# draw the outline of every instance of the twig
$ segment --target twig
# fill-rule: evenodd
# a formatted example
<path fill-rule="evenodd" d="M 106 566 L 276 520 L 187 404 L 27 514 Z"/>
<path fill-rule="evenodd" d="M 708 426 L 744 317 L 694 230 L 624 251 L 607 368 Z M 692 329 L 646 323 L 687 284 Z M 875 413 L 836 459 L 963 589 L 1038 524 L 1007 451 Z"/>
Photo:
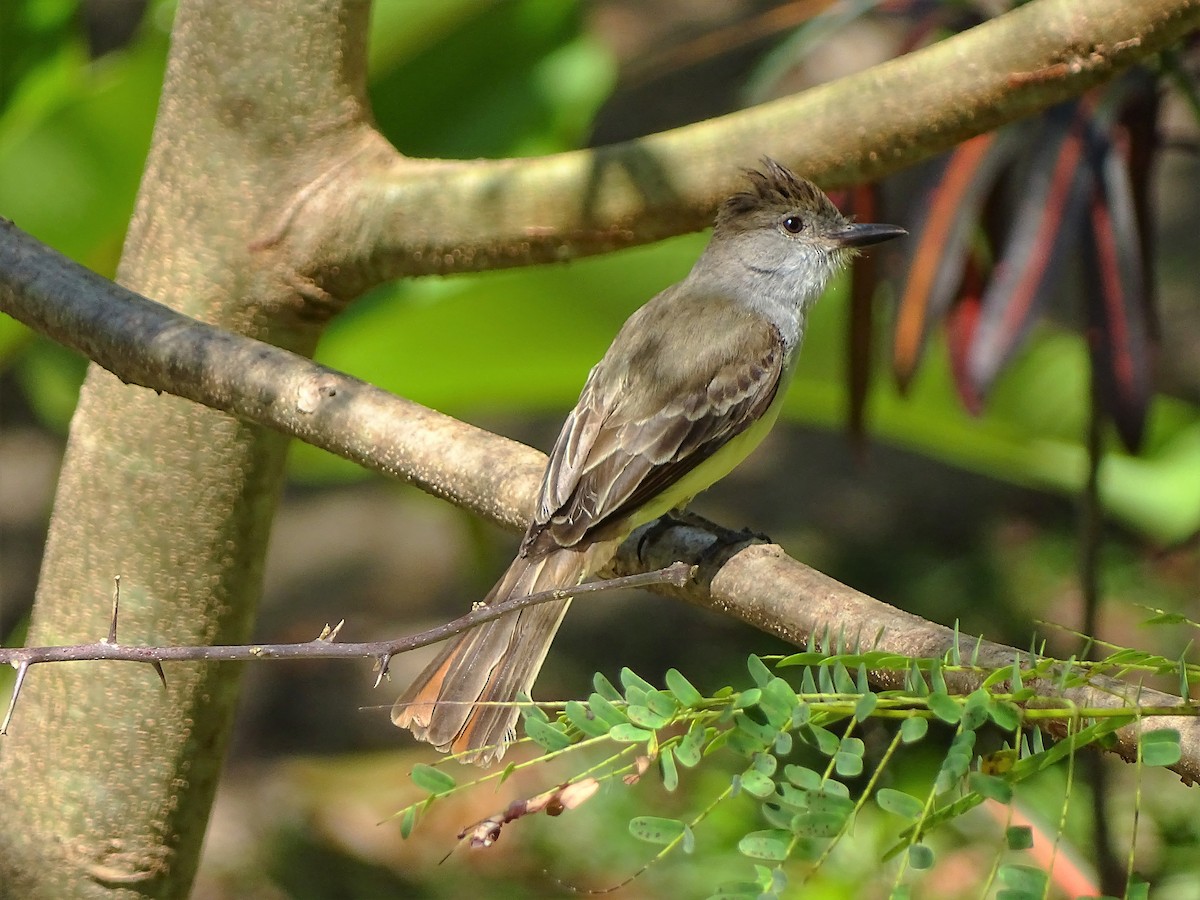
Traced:
<path fill-rule="evenodd" d="M 452 621 L 413 635 L 381 641 L 336 643 L 335 639 L 342 623 L 332 628 L 327 625 L 316 639 L 304 643 L 218 646 L 192 646 L 164 647 L 121 645 L 116 642 L 118 599 L 114 597 L 113 614 L 107 638 L 89 644 L 18 648 L 0 648 L 0 664 L 8 664 L 17 669 L 17 678 L 9 708 L 0 727 L 0 734 L 6 733 L 26 674 L 31 665 L 52 662 L 108 660 L 141 662 L 153 665 L 166 683 L 160 666 L 163 661 L 249 661 L 253 660 L 375 658 L 378 666 L 377 686 L 387 673 L 388 665 L 392 656 L 434 643 L 506 614 L 532 605 L 621 589 L 666 585 L 681 588 L 692 578 L 694 566 L 678 562 L 649 572 L 591 582 L 571 587 L 539 592 L 491 606 L 481 605 Z"/>

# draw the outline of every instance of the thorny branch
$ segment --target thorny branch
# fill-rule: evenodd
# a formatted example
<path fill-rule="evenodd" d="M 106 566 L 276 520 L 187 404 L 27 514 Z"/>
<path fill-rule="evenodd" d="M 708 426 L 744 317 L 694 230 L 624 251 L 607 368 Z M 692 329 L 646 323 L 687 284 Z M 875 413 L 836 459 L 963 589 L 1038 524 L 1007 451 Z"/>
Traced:
<path fill-rule="evenodd" d="M 336 638 L 345 620 L 332 627 L 327 625 L 315 640 L 300 643 L 215 646 L 154 647 L 119 644 L 116 639 L 119 608 L 119 575 L 117 581 L 108 636 L 98 642 L 76 645 L 15 648 L 0 648 L 0 664 L 12 665 L 17 671 L 13 694 L 6 714 L 0 725 L 0 735 L 6 734 L 28 669 L 34 664 L 55 662 L 109 660 L 147 663 L 154 667 L 165 685 L 165 676 L 160 664 L 165 661 L 250 661 L 257 660 L 374 658 L 376 662 L 376 687 L 386 677 L 391 657 L 441 641 L 475 626 L 528 606 L 575 597 L 618 590 L 664 585 L 681 588 L 693 577 L 694 567 L 680 561 L 663 568 L 643 573 L 600 580 L 572 587 L 542 591 L 493 605 L 478 604 L 469 613 L 434 628 L 404 637 L 381 641 L 336 643 Z"/>

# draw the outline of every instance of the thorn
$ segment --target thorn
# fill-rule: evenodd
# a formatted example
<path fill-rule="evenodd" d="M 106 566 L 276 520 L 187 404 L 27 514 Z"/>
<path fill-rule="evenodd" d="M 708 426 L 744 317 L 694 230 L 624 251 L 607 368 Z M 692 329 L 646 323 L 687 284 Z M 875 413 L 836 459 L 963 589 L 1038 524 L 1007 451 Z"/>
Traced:
<path fill-rule="evenodd" d="M 164 671 L 160 660 L 154 659 L 149 662 L 155 670 L 159 677 L 165 691 L 168 686 Z"/>
<path fill-rule="evenodd" d="M 113 645 L 117 644 L 117 623 L 119 610 L 120 596 L 120 584 L 121 576 L 118 574 L 114 576 L 114 591 L 113 596 L 112 611 L 108 636 L 104 642 Z"/>
<path fill-rule="evenodd" d="M 332 627 L 327 622 L 314 642 L 333 642 L 341 629 L 345 623 L 345 619 L 342 619 L 338 624 Z"/>
<path fill-rule="evenodd" d="M 375 681 L 373 687 L 378 688 L 384 679 L 388 677 L 390 662 L 393 654 L 384 654 L 377 658 L 376 665 L 378 673 Z"/>
<path fill-rule="evenodd" d="M 30 664 L 27 662 L 22 662 L 17 667 L 17 672 L 8 709 L 2 722 L 0 722 L 0 735 L 6 735 L 8 728 L 13 716 L 20 691 Z"/>

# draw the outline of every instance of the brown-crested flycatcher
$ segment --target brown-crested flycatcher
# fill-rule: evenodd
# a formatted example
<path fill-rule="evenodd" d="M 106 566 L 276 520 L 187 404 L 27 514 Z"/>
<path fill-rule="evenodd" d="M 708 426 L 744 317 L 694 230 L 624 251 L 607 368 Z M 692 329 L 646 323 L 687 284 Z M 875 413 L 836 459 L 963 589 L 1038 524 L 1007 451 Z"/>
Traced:
<path fill-rule="evenodd" d="M 761 441 L 776 420 L 804 335 L 807 313 L 834 274 L 862 247 L 907 233 L 892 225 L 850 223 L 815 185 L 767 158 L 762 172 L 749 172 L 750 189 L 730 196 L 719 209 L 711 241 L 686 278 L 658 294 L 626 321 L 601 361 L 593 369 L 549 456 L 536 510 L 514 561 L 483 601 L 490 604 L 544 590 L 578 584 L 609 562 L 619 544 L 632 530 L 683 504 L 732 470 Z M 466 754 L 464 760 L 484 764 L 499 758 L 513 735 L 519 694 L 529 693 L 570 600 L 534 605 L 476 627 L 452 639 L 395 704 L 391 720 L 442 750 Z"/>

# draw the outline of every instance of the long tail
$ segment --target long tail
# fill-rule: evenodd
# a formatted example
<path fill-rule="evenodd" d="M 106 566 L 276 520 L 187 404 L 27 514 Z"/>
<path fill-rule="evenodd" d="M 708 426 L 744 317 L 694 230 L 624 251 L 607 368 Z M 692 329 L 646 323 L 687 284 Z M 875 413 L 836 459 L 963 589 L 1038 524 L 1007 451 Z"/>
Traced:
<path fill-rule="evenodd" d="M 486 765 L 500 758 L 514 735 L 519 711 L 515 703 L 519 694 L 529 693 L 570 602 L 566 600 L 535 605 L 480 625 L 452 639 L 396 702 L 392 711 L 392 723 L 410 730 L 416 738 L 433 744 L 442 752 L 467 753 L 463 761 Z M 585 549 L 564 548 L 535 559 L 517 557 L 486 598 L 488 604 L 559 587 L 575 586 L 594 570 L 598 556 L 602 565 L 612 555 L 614 544 L 593 545 Z"/>

